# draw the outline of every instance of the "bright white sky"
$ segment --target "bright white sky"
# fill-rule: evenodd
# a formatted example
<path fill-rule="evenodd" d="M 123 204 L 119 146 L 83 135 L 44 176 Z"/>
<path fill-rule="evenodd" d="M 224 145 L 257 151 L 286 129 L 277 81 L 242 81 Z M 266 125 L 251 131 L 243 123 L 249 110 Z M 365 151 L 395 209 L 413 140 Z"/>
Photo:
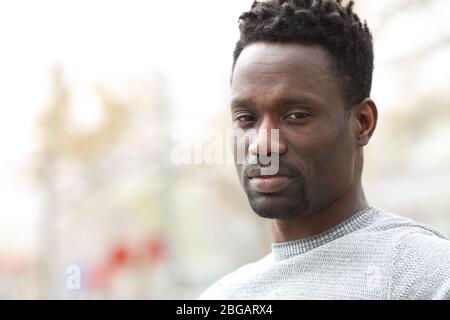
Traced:
<path fill-rule="evenodd" d="M 75 113 L 82 121 L 89 122 L 97 113 L 92 88 L 97 83 L 115 85 L 125 84 L 130 79 L 149 79 L 156 73 L 160 74 L 168 85 L 168 94 L 178 115 L 175 121 L 179 127 L 188 130 L 186 116 L 202 124 L 213 113 L 224 106 L 233 46 L 238 36 L 237 17 L 240 12 L 249 7 L 251 1 L 225 1 L 219 7 L 215 1 L 200 0 L 190 1 L 100 1 L 64 1 L 60 0 L 20 1 L 0 1 L 0 102 L 2 113 L 0 120 L 0 251 L 31 250 L 39 217 L 40 205 L 37 194 L 29 178 L 30 160 L 36 141 L 33 135 L 36 122 L 49 98 L 49 88 L 52 66 L 57 63 L 62 65 L 66 71 L 71 89 L 75 90 Z M 214 15 L 205 14 L 214 11 Z"/>
<path fill-rule="evenodd" d="M 26 1 L 20 0 L 0 1 L 0 131 L 0 254 L 6 250 L 18 250 L 22 253 L 32 249 L 40 208 L 37 194 L 28 176 L 30 168 L 30 157 L 34 149 L 33 129 L 39 114 L 49 97 L 49 85 L 52 66 L 57 62 L 65 68 L 70 85 L 75 91 L 75 112 L 82 121 L 92 121 L 96 114 L 96 103 L 93 97 L 92 86 L 97 83 L 112 84 L 126 83 L 127 79 L 149 78 L 156 72 L 164 77 L 167 84 L 172 105 L 176 111 L 175 124 L 180 128 L 188 130 L 186 118 L 199 123 L 199 129 L 218 110 L 226 108 L 227 87 L 233 47 L 238 37 L 237 20 L 240 13 L 248 8 L 253 0 L 216 1 L 200 0 L 184 1 L 128 0 L 114 1 L 88 0 L 80 1 L 52 0 Z M 418 43 L 430 39 L 428 31 L 439 31 L 446 19 L 444 15 L 450 12 L 450 1 L 443 1 L 443 5 L 427 14 L 422 25 L 415 23 L 416 16 L 405 16 L 376 46 L 378 57 L 373 94 L 381 108 L 388 108 L 398 101 L 398 88 L 395 84 L 396 79 L 380 63 L 386 58 L 416 48 Z M 371 24 L 369 14 L 376 15 L 377 11 L 390 1 L 371 1 L 370 7 L 362 11 Z M 438 64 L 434 61 L 423 71 L 426 78 L 436 74 Z M 395 32 L 404 30 L 404 23 L 415 30 L 408 35 Z M 375 26 L 384 22 L 372 20 Z M 449 60 L 442 56 L 437 61 Z"/>

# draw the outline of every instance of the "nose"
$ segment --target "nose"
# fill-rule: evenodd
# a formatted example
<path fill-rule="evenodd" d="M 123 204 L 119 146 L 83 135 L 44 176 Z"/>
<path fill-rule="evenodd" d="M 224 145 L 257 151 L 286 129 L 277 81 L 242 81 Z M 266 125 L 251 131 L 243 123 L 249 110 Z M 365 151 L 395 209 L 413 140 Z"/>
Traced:
<path fill-rule="evenodd" d="M 256 157 L 265 156 L 270 157 L 273 152 L 281 154 L 279 155 L 286 153 L 286 144 L 282 141 L 279 126 L 276 121 L 275 121 L 268 116 L 265 116 L 262 120 L 253 137 L 250 137 L 250 140 L 248 150 L 249 154 Z"/>

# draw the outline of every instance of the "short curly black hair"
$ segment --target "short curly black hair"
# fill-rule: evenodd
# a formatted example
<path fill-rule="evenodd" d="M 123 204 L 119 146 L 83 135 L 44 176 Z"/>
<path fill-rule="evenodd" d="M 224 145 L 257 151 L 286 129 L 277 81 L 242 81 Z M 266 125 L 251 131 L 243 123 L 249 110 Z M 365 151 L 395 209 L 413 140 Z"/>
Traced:
<path fill-rule="evenodd" d="M 345 97 L 350 106 L 357 104 L 370 96 L 374 63 L 373 45 L 372 36 L 366 22 L 362 23 L 358 16 L 353 11 L 354 2 L 350 1 L 347 6 L 343 5 L 341 0 L 269 0 L 264 2 L 254 1 L 250 11 L 244 12 L 239 18 L 240 38 L 235 47 L 233 58 L 233 71 L 237 60 L 244 48 L 250 44 L 260 41 L 283 43 L 319 44 L 329 51 L 334 59 L 333 64 L 342 84 Z"/>

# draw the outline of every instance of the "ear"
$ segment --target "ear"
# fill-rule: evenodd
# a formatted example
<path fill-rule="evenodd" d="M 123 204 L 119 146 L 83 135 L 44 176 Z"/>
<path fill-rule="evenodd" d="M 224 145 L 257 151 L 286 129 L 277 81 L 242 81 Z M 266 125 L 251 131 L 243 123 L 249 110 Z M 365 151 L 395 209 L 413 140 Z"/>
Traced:
<path fill-rule="evenodd" d="M 368 144 L 376 128 L 378 117 L 378 111 L 375 102 L 368 97 L 353 109 L 354 117 L 356 121 L 356 133 L 355 131 L 357 141 L 360 146 L 364 146 Z"/>

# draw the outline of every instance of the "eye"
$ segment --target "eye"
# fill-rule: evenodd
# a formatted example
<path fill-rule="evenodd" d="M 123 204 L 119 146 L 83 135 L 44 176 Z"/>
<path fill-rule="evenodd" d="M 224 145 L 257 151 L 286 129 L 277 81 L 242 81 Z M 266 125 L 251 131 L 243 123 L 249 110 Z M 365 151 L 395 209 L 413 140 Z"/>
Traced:
<path fill-rule="evenodd" d="M 239 114 L 235 116 L 235 120 L 241 122 L 250 122 L 254 120 L 252 115 L 247 114 Z"/>
<path fill-rule="evenodd" d="M 310 114 L 303 112 L 293 112 L 295 113 L 291 113 L 286 116 L 285 119 L 294 119 L 292 120 L 301 119 L 305 119 L 311 116 L 310 115 Z"/>

